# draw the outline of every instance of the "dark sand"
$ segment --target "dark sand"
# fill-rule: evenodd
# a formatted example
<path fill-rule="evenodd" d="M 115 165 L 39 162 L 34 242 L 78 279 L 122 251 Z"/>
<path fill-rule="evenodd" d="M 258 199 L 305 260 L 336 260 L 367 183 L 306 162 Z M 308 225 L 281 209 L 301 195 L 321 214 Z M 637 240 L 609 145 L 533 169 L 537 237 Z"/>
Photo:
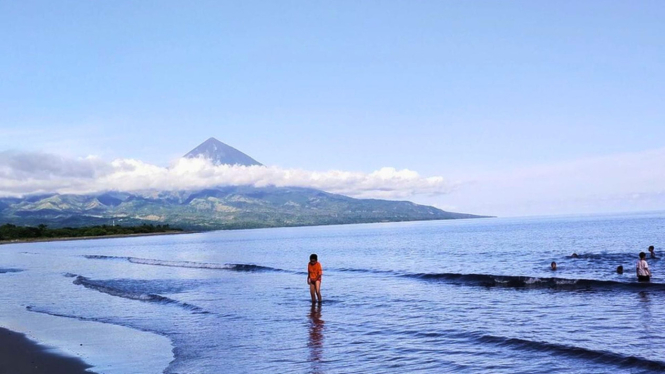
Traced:
<path fill-rule="evenodd" d="M 37 344 L 25 337 L 26 336 L 0 327 L 0 374 L 87 374 L 94 373 L 85 369 L 92 367 L 80 359 L 73 357 L 65 357 L 48 351 L 48 348 Z"/>

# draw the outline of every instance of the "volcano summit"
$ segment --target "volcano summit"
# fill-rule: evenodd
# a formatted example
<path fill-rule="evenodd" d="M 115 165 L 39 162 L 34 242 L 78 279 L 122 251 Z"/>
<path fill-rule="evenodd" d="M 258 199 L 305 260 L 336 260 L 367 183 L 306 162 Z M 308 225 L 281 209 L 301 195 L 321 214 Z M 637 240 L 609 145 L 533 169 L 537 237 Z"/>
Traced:
<path fill-rule="evenodd" d="M 212 137 L 201 144 L 183 156 L 186 158 L 193 158 L 202 157 L 211 160 L 216 165 L 228 164 L 229 165 L 256 166 L 261 166 L 263 165 L 251 157 L 240 151 Z"/>

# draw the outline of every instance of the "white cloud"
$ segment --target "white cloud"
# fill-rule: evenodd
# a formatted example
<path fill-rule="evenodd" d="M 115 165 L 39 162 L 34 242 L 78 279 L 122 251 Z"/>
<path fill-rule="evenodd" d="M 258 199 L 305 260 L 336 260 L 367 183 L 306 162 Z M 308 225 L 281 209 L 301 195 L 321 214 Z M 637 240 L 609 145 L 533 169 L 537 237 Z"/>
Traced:
<path fill-rule="evenodd" d="M 438 195 L 447 193 L 454 187 L 441 177 L 422 177 L 417 172 L 406 169 L 402 170 L 387 167 L 370 173 L 352 172 L 335 170 L 323 172 L 278 168 L 280 167 L 214 165 L 206 159 L 178 159 L 169 167 L 162 167 L 131 159 L 119 159 L 107 162 L 95 157 L 72 159 L 41 153 L 1 152 L 0 157 L 0 196 L 17 196 L 26 194 L 55 192 L 64 193 L 90 193 L 110 190 L 133 191 L 150 189 L 165 190 L 182 190 L 234 185 L 311 187 L 329 192 L 364 198 L 403 198 L 415 195 Z"/>
<path fill-rule="evenodd" d="M 516 169 L 474 174 L 461 179 L 464 183 L 453 183 L 440 177 L 425 177 L 412 170 L 398 170 L 388 167 L 367 173 L 337 170 L 317 171 L 260 166 L 245 166 L 214 165 L 203 159 L 177 159 L 167 168 L 132 159 L 118 159 L 110 162 L 94 157 L 76 159 L 41 153 L 0 152 L 0 196 L 18 196 L 36 193 L 90 193 L 111 190 L 127 191 L 150 190 L 182 190 L 234 185 L 309 187 L 360 198 L 407 199 L 453 211 L 504 216 L 611 212 L 665 209 L 665 148 L 641 152 L 619 154 Z"/>

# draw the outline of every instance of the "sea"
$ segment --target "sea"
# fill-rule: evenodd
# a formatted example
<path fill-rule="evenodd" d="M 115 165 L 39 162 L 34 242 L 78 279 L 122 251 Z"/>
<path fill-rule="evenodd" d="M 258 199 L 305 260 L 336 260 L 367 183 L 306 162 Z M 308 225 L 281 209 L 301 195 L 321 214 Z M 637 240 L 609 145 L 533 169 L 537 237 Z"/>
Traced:
<path fill-rule="evenodd" d="M 0 245 L 0 326 L 23 333 L 56 352 L 84 359 L 98 373 L 512 373 L 660 373 L 665 371 L 665 212 L 627 214 L 516 218 L 497 218 L 221 231 L 190 234 Z M 323 268 L 322 304 L 312 304 L 306 279 L 307 262 L 311 253 L 316 253 Z M 651 245 L 655 245 L 657 258 L 646 257 L 653 275 L 650 283 L 637 283 L 635 269 L 639 253 Z M 620 264 L 626 269 L 622 275 L 615 271 Z"/>

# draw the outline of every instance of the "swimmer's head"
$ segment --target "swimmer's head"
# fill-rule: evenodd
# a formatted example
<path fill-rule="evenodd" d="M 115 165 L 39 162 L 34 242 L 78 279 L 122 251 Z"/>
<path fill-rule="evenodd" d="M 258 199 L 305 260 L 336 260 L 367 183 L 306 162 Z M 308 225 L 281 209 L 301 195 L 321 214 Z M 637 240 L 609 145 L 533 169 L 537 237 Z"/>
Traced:
<path fill-rule="evenodd" d="M 573 253 L 572 256 L 574 258 L 578 258 L 579 257 L 577 253 Z"/>
<path fill-rule="evenodd" d="M 556 270 L 557 269 L 557 265 L 556 262 L 552 262 L 551 264 L 551 268 L 552 270 Z"/>
<path fill-rule="evenodd" d="M 619 265 L 616 270 L 618 274 L 623 274 L 623 266 L 621 265 Z"/>

